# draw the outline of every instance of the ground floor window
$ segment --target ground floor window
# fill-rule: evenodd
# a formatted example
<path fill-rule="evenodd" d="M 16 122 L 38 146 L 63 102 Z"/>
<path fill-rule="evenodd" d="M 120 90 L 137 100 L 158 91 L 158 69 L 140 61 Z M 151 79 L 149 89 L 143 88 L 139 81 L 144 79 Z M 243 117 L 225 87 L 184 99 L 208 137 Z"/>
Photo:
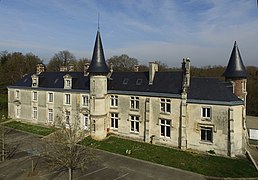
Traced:
<path fill-rule="evenodd" d="M 131 115 L 130 118 L 131 128 L 131 132 L 135 132 L 138 133 L 139 131 L 139 116 Z"/>
<path fill-rule="evenodd" d="M 160 136 L 163 137 L 169 137 L 170 139 L 171 135 L 171 120 L 164 119 L 160 119 Z"/>
<path fill-rule="evenodd" d="M 16 118 L 20 118 L 21 112 L 21 106 L 20 105 L 16 105 Z"/>
<path fill-rule="evenodd" d="M 49 122 L 52 122 L 53 120 L 53 109 L 48 109 L 48 118 Z"/>
<path fill-rule="evenodd" d="M 213 138 L 212 140 L 213 137 L 211 136 L 213 136 L 212 131 L 212 127 L 201 126 L 200 129 L 201 127 L 201 141 L 212 142 Z"/>
<path fill-rule="evenodd" d="M 65 113 L 66 127 L 69 127 L 70 125 L 70 111 L 66 111 Z"/>
<path fill-rule="evenodd" d="M 37 112 L 37 107 L 33 107 L 32 112 L 32 117 L 33 119 L 37 119 L 38 114 L 37 116 L 38 113 Z"/>
<path fill-rule="evenodd" d="M 89 115 L 87 114 L 83 114 L 83 119 L 84 129 L 87 130 L 88 128 Z"/>
<path fill-rule="evenodd" d="M 110 114 L 111 118 L 111 128 L 114 129 L 118 129 L 118 113 L 112 113 Z"/>

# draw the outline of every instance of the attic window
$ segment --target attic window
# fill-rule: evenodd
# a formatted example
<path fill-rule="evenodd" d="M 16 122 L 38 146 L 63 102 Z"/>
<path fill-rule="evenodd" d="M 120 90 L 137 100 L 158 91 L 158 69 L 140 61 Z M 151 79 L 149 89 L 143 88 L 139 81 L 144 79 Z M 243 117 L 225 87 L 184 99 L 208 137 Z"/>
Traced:
<path fill-rule="evenodd" d="M 127 85 L 129 80 L 130 79 L 126 78 L 123 80 L 123 84 L 126 85 Z"/>
<path fill-rule="evenodd" d="M 136 84 L 137 85 L 141 85 L 142 83 L 142 79 L 137 79 Z"/>
<path fill-rule="evenodd" d="M 54 84 L 56 84 L 57 83 L 59 79 L 55 79 Z"/>

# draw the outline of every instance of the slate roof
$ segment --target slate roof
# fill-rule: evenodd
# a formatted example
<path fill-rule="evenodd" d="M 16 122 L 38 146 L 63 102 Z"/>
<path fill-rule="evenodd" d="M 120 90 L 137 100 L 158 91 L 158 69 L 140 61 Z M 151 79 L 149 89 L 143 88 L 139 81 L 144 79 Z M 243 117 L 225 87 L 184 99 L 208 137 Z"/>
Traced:
<path fill-rule="evenodd" d="M 156 72 L 155 75 L 154 80 L 152 85 L 149 85 L 149 72 L 114 72 L 108 81 L 108 91 L 117 92 L 121 93 L 126 92 L 131 94 L 135 94 L 140 93 L 143 95 L 147 95 L 151 93 L 154 96 L 159 96 L 162 94 L 172 95 L 180 97 L 182 90 L 182 71 L 178 71 L 174 72 Z M 188 97 L 188 103 L 195 100 L 202 101 L 219 102 L 224 103 L 235 102 L 242 103 L 242 101 L 238 98 L 232 92 L 231 86 L 224 82 L 222 82 L 215 78 L 191 77 L 189 90 Z M 69 74 L 72 78 L 72 90 L 89 91 L 90 89 L 90 76 L 84 76 L 84 72 L 44 72 L 39 75 L 39 88 L 46 88 L 60 91 L 64 90 L 64 81 L 63 76 Z M 32 74 L 28 74 L 15 84 L 8 87 L 15 88 L 20 87 L 27 88 L 31 88 L 31 78 Z"/>
<path fill-rule="evenodd" d="M 232 50 L 230 58 L 226 69 L 224 73 L 223 74 L 224 77 L 229 78 L 247 78 L 247 72 L 243 63 L 236 41 L 235 40 L 234 46 Z"/>
<path fill-rule="evenodd" d="M 97 33 L 95 43 L 94 49 L 93 51 L 92 60 L 89 67 L 88 71 L 90 74 L 95 73 L 106 73 L 106 75 L 109 71 L 109 69 L 105 61 L 104 52 L 101 39 L 100 33 L 98 30 Z"/>

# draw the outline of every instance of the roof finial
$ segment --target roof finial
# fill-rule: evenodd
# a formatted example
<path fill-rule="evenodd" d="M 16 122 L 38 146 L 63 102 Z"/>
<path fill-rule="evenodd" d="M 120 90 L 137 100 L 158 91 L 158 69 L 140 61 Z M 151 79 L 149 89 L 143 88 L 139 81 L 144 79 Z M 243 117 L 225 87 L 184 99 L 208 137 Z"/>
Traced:
<path fill-rule="evenodd" d="M 100 27 L 99 26 L 99 22 L 100 14 L 98 12 L 98 32 Z"/>

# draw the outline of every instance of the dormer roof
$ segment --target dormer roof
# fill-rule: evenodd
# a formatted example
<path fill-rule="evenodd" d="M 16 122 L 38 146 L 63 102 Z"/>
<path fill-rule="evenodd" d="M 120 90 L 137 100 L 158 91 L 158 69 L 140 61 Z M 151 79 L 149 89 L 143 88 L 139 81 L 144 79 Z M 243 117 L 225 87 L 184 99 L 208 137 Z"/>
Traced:
<path fill-rule="evenodd" d="M 231 53 L 231 55 L 226 69 L 223 75 L 226 78 L 247 78 L 247 72 L 242 60 L 239 49 L 238 48 L 236 41 L 235 41 L 233 49 Z"/>
<path fill-rule="evenodd" d="M 105 61 L 104 53 L 101 38 L 100 33 L 101 32 L 97 31 L 96 40 L 95 39 L 95 44 L 93 52 L 92 58 L 88 71 L 91 74 L 96 74 L 101 73 L 107 74 L 109 71 L 109 69 Z"/>

